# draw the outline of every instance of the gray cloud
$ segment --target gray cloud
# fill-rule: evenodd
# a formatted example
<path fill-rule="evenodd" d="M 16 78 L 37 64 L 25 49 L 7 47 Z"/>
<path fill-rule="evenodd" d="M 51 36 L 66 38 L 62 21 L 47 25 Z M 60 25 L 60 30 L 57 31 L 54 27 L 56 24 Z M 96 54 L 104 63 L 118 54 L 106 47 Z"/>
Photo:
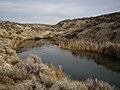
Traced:
<path fill-rule="evenodd" d="M 120 0 L 86 0 L 52 0 L 0 0 L 0 19 L 3 20 L 10 20 L 20 22 L 37 23 L 45 23 L 54 24 L 61 20 L 68 18 L 76 18 L 90 16 L 98 15 L 106 13 L 116 12 L 120 11 Z"/>

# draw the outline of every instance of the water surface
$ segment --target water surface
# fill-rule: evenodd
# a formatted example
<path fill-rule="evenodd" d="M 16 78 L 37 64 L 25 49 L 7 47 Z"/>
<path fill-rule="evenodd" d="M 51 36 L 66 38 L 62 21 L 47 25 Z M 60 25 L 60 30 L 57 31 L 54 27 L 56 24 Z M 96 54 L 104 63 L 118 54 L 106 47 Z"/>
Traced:
<path fill-rule="evenodd" d="M 42 61 L 45 63 L 49 63 L 55 65 L 56 67 L 60 65 L 63 67 L 65 73 L 71 77 L 72 79 L 79 80 L 86 80 L 87 78 L 91 78 L 93 79 L 98 78 L 98 79 L 106 81 L 113 85 L 114 85 L 120 88 L 120 63 L 117 59 L 100 55 L 98 54 L 85 52 L 75 51 L 71 51 L 62 49 L 55 45 L 50 43 L 49 41 L 27 41 L 20 44 L 17 49 L 18 53 L 21 58 L 25 58 L 29 56 L 31 54 L 35 54 L 42 58 Z"/>

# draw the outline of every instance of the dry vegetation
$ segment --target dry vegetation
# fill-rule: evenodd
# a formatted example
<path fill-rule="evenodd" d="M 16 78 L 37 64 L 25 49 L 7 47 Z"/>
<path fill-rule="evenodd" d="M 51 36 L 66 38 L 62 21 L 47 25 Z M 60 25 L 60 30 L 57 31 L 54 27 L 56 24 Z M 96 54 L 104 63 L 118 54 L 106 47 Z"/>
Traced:
<path fill-rule="evenodd" d="M 21 24 L 13 22 L 5 21 L 0 21 L 0 90 L 115 90 L 117 89 L 113 86 L 112 86 L 106 82 L 99 80 L 95 79 L 97 80 L 87 79 L 88 80 L 82 82 L 80 81 L 75 81 L 71 80 L 68 76 L 64 75 L 64 73 L 61 67 L 56 68 L 52 65 L 50 65 L 42 63 L 41 59 L 36 56 L 32 55 L 26 59 L 25 60 L 21 60 L 18 56 L 15 50 L 13 50 L 19 43 L 27 39 L 35 39 L 46 38 L 56 36 L 53 38 L 58 45 L 64 48 L 72 49 L 98 52 L 106 54 L 115 55 L 119 56 L 120 50 L 119 39 L 120 41 L 120 29 L 119 25 L 120 17 L 120 13 L 116 13 L 114 14 L 91 18 L 76 19 L 72 20 L 68 20 L 61 22 L 56 25 L 33 24 Z M 110 24 L 110 29 L 108 30 L 112 30 L 109 34 L 106 32 L 107 33 L 102 35 L 105 36 L 110 40 L 104 39 L 105 37 L 100 37 L 99 40 L 96 36 L 98 32 L 93 27 L 93 26 L 98 27 L 99 25 L 99 31 L 103 30 L 107 30 L 102 27 L 104 26 L 105 28 L 106 24 L 105 25 L 102 23 L 107 23 Z M 94 37 L 91 35 L 94 30 Z M 110 39 L 106 36 L 109 36 L 112 35 Z M 116 33 L 112 34 L 113 30 Z M 112 23 L 113 21 L 113 26 L 109 23 Z M 116 36 L 115 38 L 113 37 Z"/>
<path fill-rule="evenodd" d="M 115 13 L 103 15 L 95 17 L 87 18 L 76 19 L 70 20 L 66 20 L 62 21 L 55 25 L 57 27 L 64 29 L 64 30 L 63 34 L 57 35 L 52 39 L 55 40 L 60 47 L 71 49 L 75 49 L 88 51 L 97 52 L 106 55 L 114 56 L 115 57 L 120 58 L 120 12 L 116 13 Z"/>
<path fill-rule="evenodd" d="M 61 68 L 62 67 L 55 68 L 54 66 L 45 64 L 42 63 L 40 58 L 36 57 L 38 56 L 31 55 L 31 56 L 24 60 L 21 60 L 15 63 L 16 62 L 12 62 L 11 64 L 4 62 L 6 61 L 1 61 L 0 70 L 0 90 L 115 90 L 115 87 L 110 85 L 108 83 L 95 79 L 97 80 L 88 79 L 85 81 L 84 82 L 76 81 L 71 80 L 69 77 L 65 76 Z"/>
<path fill-rule="evenodd" d="M 100 53 L 104 55 L 108 55 L 118 58 L 120 58 L 120 44 L 118 43 L 109 42 L 99 43 L 99 44 L 94 42 L 84 41 L 86 40 L 81 40 L 67 39 L 59 39 L 54 37 L 53 41 L 59 46 L 66 49 L 77 50 L 87 51 L 90 52 Z"/>

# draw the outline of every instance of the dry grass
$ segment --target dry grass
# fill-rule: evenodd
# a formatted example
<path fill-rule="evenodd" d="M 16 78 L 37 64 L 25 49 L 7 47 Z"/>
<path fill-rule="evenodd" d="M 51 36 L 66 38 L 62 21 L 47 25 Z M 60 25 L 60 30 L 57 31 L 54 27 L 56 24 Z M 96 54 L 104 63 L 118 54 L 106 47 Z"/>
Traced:
<path fill-rule="evenodd" d="M 72 38 L 73 38 L 78 35 L 76 33 L 83 31 L 83 29 L 99 24 L 105 20 L 107 22 L 115 21 L 119 16 L 119 13 L 116 13 L 115 16 L 117 18 L 111 18 L 112 14 L 107 18 L 103 16 L 99 17 L 100 18 L 96 17 L 86 20 L 84 18 L 82 19 L 76 19 L 72 20 L 76 23 L 71 22 L 71 20 L 67 20 L 67 22 L 60 23 L 57 25 L 52 26 L 50 25 L 22 24 L 6 21 L 0 22 L 0 90 L 115 90 L 117 89 L 113 86 L 112 86 L 106 82 L 99 80 L 95 79 L 97 80 L 88 79 L 85 81 L 75 81 L 64 75 L 64 73 L 61 67 L 56 68 L 52 65 L 42 63 L 41 59 L 36 56 L 32 55 L 26 59 L 22 60 L 18 57 L 15 51 L 10 48 L 16 48 L 16 45 L 20 43 L 22 41 L 28 39 L 43 38 L 50 37 L 56 34 L 63 34 L 65 29 L 67 29 L 67 31 L 65 31 L 65 34 L 77 29 L 79 29 L 79 30 L 75 32 Z M 54 41 L 61 47 L 70 49 L 91 51 L 96 52 L 98 52 L 109 55 L 120 56 L 120 47 L 119 43 L 115 43 L 107 42 L 97 44 L 89 41 L 80 39 L 81 40 L 69 39 L 69 40 L 65 38 L 65 39 L 61 40 L 59 37 L 58 39 Z M 117 27 L 119 30 L 119 19 L 111 28 L 117 30 Z M 109 26 L 111 23 L 107 25 Z M 94 29 L 93 27 L 90 29 Z M 85 36 L 87 35 L 86 33 Z M 114 41 L 113 37 L 112 38 Z"/>
<path fill-rule="evenodd" d="M 79 81 L 74 81 L 72 80 L 68 77 L 62 72 L 61 66 L 58 68 L 56 68 L 52 65 L 42 63 L 41 59 L 36 56 L 32 55 L 31 56 L 24 60 L 21 60 L 17 63 L 13 65 L 9 64 L 10 63 L 3 62 L 3 63 L 0 67 L 0 90 L 115 90 L 115 87 L 107 83 L 96 79 L 97 80 L 87 79 L 87 80 L 83 82 Z"/>
<path fill-rule="evenodd" d="M 120 44 L 118 43 L 110 42 L 96 43 L 91 42 L 83 40 L 79 40 L 69 39 L 71 40 L 65 39 L 55 39 L 57 38 L 53 39 L 56 44 L 61 47 L 67 49 L 77 50 L 88 51 L 99 53 L 106 55 L 114 56 L 115 57 L 120 58 L 119 55 L 120 57 Z"/>

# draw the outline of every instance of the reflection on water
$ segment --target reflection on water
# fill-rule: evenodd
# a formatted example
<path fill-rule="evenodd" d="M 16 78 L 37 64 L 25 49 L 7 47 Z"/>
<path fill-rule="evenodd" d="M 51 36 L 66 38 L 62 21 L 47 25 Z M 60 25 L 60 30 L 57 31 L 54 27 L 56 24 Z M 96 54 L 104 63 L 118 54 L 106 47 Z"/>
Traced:
<path fill-rule="evenodd" d="M 16 49 L 17 53 L 19 53 L 30 49 L 35 47 L 39 47 L 45 45 L 49 45 L 47 44 L 53 43 L 48 40 L 44 40 L 40 39 L 42 40 L 35 40 L 37 41 L 33 40 L 29 40 L 22 42 L 18 45 Z"/>
<path fill-rule="evenodd" d="M 95 61 L 93 62 L 95 62 L 99 65 L 103 65 L 104 66 L 108 69 L 113 71 L 114 72 L 118 72 L 119 74 L 120 70 L 120 63 L 119 59 L 114 58 L 112 57 L 104 56 L 100 54 L 88 52 L 72 51 L 71 52 L 72 54 L 76 56 L 82 57 L 86 57 L 88 59 L 86 60 L 91 60 L 91 59 Z"/>
<path fill-rule="evenodd" d="M 71 78 L 78 80 L 84 80 L 90 77 L 94 79 L 97 78 L 108 82 L 117 86 L 118 87 L 120 87 L 119 82 L 120 84 L 120 63 L 117 59 L 104 56 L 98 54 L 85 52 L 75 51 L 71 51 L 62 49 L 55 45 L 52 44 L 51 45 L 49 41 L 41 40 L 39 41 L 27 41 L 20 44 L 16 50 L 18 51 L 20 57 L 25 58 L 31 54 L 35 54 L 39 56 L 43 59 L 43 62 L 47 63 L 51 63 L 56 66 L 61 65 L 62 65 L 63 68 L 65 72 L 66 73 L 71 76 Z"/>

